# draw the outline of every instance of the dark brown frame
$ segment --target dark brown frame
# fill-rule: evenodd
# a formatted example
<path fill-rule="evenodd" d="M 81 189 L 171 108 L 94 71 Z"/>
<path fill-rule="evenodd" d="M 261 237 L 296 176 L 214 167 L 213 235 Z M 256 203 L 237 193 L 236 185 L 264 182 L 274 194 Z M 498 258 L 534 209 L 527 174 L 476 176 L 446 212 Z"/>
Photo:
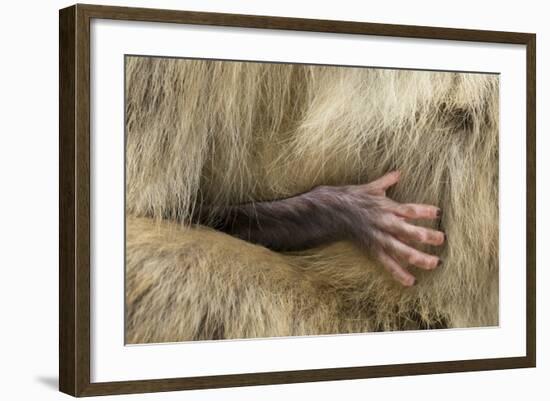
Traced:
<path fill-rule="evenodd" d="M 457 372 L 536 367 L 536 270 L 535 261 L 536 201 L 535 128 L 536 112 L 536 34 L 365 23 L 360 22 L 321 20 L 245 15 L 102 6 L 78 4 L 61 10 L 59 16 L 60 97 L 59 110 L 60 135 L 59 208 L 60 239 L 59 324 L 59 390 L 74 396 L 85 396 L 274 384 Z M 90 158 L 90 22 L 91 18 L 191 24 L 203 25 L 371 35 L 400 37 L 518 44 L 526 46 L 527 89 L 527 239 L 526 277 L 527 289 L 526 357 L 518 357 L 405 364 L 228 375 L 94 383 L 90 383 Z"/>

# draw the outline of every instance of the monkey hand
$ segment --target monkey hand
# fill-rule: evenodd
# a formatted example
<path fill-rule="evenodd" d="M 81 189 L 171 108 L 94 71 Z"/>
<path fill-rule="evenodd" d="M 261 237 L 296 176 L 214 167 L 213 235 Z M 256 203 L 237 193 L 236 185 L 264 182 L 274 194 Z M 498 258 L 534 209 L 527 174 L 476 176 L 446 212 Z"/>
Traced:
<path fill-rule="evenodd" d="M 411 224 L 406 220 L 421 219 L 436 219 L 441 217 L 441 210 L 435 206 L 419 204 L 401 204 L 387 197 L 386 190 L 399 181 L 400 175 L 398 171 L 393 171 L 368 184 L 339 186 L 322 186 L 314 189 L 319 201 L 331 203 L 333 213 L 332 218 L 343 236 L 352 240 L 368 250 L 382 264 L 392 277 L 403 285 L 409 287 L 415 284 L 415 277 L 406 269 L 409 264 L 425 270 L 433 270 L 442 263 L 440 258 L 420 251 L 414 248 L 414 243 L 420 243 L 439 246 L 445 242 L 447 236 L 442 232 Z"/>

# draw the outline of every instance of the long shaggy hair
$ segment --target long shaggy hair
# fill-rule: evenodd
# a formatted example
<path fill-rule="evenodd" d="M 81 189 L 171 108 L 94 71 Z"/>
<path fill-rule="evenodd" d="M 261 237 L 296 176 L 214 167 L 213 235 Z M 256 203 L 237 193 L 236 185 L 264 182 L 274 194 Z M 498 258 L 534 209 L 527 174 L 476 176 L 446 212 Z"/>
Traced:
<path fill-rule="evenodd" d="M 126 259 L 126 342 L 131 343 L 305 335 L 428 328 L 489 326 L 498 324 L 498 159 L 499 83 L 497 75 L 223 61 L 130 57 L 126 58 L 126 208 L 127 218 Z M 393 169 L 401 170 L 402 180 L 387 194 L 396 201 L 435 204 L 444 211 L 438 227 L 447 234 L 446 246 L 421 248 L 443 258 L 444 264 L 434 271 L 414 270 L 418 285 L 404 289 L 366 252 L 345 241 L 298 253 L 277 253 L 204 227 L 190 225 L 190 216 L 202 203 L 219 206 L 287 197 L 319 186 L 367 183 Z"/>

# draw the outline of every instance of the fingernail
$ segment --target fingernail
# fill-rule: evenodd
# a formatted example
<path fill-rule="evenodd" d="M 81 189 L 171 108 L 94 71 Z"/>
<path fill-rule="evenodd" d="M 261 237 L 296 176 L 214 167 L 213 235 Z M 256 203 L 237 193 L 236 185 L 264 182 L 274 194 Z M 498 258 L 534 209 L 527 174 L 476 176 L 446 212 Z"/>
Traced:
<path fill-rule="evenodd" d="M 448 241 L 447 240 L 447 237 L 446 232 L 443 232 L 444 242 Z"/>
<path fill-rule="evenodd" d="M 437 266 L 441 266 L 442 264 L 443 263 L 441 257 L 438 261 Z"/>
<path fill-rule="evenodd" d="M 442 212 L 441 209 L 438 209 L 436 215 L 437 218 L 440 218 L 442 216 Z"/>

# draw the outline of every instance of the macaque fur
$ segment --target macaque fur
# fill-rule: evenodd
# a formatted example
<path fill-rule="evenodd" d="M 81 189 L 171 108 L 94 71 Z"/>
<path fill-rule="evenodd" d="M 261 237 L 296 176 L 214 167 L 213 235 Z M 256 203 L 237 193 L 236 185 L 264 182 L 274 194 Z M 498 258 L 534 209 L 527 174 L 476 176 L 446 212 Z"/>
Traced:
<path fill-rule="evenodd" d="M 126 342 L 134 343 L 326 334 L 390 330 L 490 326 L 498 323 L 498 75 L 256 63 L 126 57 L 127 122 L 126 185 Z M 323 185 L 364 184 L 398 168 L 403 177 L 388 195 L 396 201 L 438 205 L 444 212 L 439 222 L 426 221 L 423 225 L 446 232 L 447 241 L 444 247 L 425 246 L 418 248 L 444 259 L 444 264 L 431 272 L 412 268 L 418 284 L 406 289 L 392 279 L 374 258 L 348 241 L 341 241 L 298 252 L 275 252 L 203 226 L 191 225 L 191 217 L 202 204 L 225 206 L 246 202 L 286 198 Z"/>

